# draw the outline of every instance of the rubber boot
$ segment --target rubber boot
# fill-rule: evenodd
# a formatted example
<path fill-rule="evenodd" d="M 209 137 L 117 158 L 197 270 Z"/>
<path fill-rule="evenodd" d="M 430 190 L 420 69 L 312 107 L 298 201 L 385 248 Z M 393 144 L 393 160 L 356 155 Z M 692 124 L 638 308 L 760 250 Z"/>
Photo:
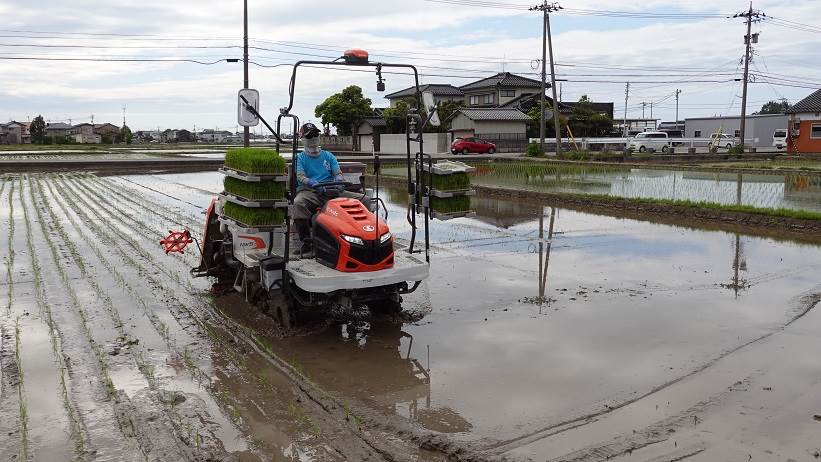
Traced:
<path fill-rule="evenodd" d="M 300 250 L 300 254 L 309 254 L 312 250 L 312 242 L 310 230 L 310 221 L 302 219 L 295 219 L 294 222 L 299 238 L 302 243 Z"/>

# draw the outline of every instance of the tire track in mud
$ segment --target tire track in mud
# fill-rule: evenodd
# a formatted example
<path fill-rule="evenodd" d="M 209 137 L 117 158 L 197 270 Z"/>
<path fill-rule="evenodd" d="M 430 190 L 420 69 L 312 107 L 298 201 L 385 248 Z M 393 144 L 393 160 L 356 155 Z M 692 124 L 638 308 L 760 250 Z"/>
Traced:
<path fill-rule="evenodd" d="M 363 411 L 361 416 L 354 414 L 349 405 L 330 395 L 313 382 L 297 367 L 275 354 L 256 333 L 230 319 L 209 301 L 199 300 L 221 314 L 218 318 L 231 334 L 252 347 L 259 354 L 266 358 L 270 364 L 282 372 L 308 397 L 325 413 L 338 421 L 350 423 L 352 428 L 363 441 L 388 460 L 403 460 L 407 448 L 399 449 L 386 443 L 390 434 L 394 439 L 397 434 L 417 447 L 442 453 L 453 460 L 489 460 L 478 453 L 476 449 L 453 441 L 445 435 L 425 430 L 421 430 L 409 422 L 394 415 L 386 415 L 369 410 L 364 411 L 364 406 L 356 406 Z M 140 208 L 149 209 L 146 205 L 136 203 Z M 85 191 L 98 194 L 86 187 Z M 98 196 L 99 200 L 106 200 Z"/>
<path fill-rule="evenodd" d="M 188 319 L 194 321 L 200 328 L 209 333 L 212 340 L 216 340 L 214 329 L 200 319 L 200 315 L 194 313 L 175 297 L 173 295 L 168 299 L 173 302 L 170 304 L 187 311 L 187 317 L 181 314 L 180 319 Z M 148 275 L 149 271 L 138 263 L 132 259 L 129 263 L 140 267 L 146 276 L 156 284 L 155 288 L 164 291 L 170 292 L 167 287 L 155 279 Z M 106 230 L 98 229 L 97 231 L 102 235 L 106 235 L 113 245 L 124 258 L 128 259 L 128 253 L 121 248 L 118 244 L 114 243 L 111 235 L 107 235 Z M 219 346 L 232 353 L 230 354 L 235 360 L 241 358 L 242 353 L 234 352 L 232 347 L 228 341 L 223 341 Z M 143 255 L 147 263 L 153 265 L 156 270 L 165 267 L 148 255 Z M 254 376 L 247 368 L 243 368 L 241 363 L 235 363 L 232 365 L 241 370 L 245 369 L 249 375 Z M 359 449 L 351 456 L 356 458 L 357 456 L 370 457 Z M 122 220 L 121 214 L 117 220 L 122 226 L 127 228 L 129 225 Z M 80 188 L 81 186 L 78 181 L 72 181 L 71 185 Z M 222 392 L 221 395 L 217 389 L 217 394 L 224 399 L 228 397 Z M 139 244 L 132 247 L 136 250 L 140 250 Z M 75 194 L 74 190 L 66 192 L 69 194 Z M 264 378 L 257 376 L 257 380 L 261 380 Z M 106 220 L 101 215 L 100 220 Z M 92 191 L 89 189 L 85 188 L 84 191 Z M 298 405 L 299 399 L 294 402 Z M 178 285 L 184 285 L 181 281 Z M 87 201 L 82 203 L 88 205 Z M 329 427 L 326 423 L 324 426 Z M 213 388 L 208 389 L 213 391 Z M 276 392 L 278 390 L 271 390 Z M 72 188 L 66 188 L 70 190 Z M 110 221 L 105 221 L 109 223 Z"/>
<path fill-rule="evenodd" d="M 63 443 L 57 440 L 50 440 L 55 445 L 47 449 L 59 452 L 67 451 L 73 454 L 73 460 L 83 460 L 87 459 L 88 438 L 84 423 L 77 407 L 69 392 L 71 377 L 67 380 L 68 366 L 68 355 L 63 349 L 64 339 L 55 323 L 49 298 L 45 291 L 42 269 L 34 244 L 34 233 L 32 229 L 32 221 L 26 201 L 23 195 L 23 187 L 21 178 L 18 194 L 23 216 L 26 240 L 26 247 L 29 254 L 31 268 L 33 275 L 34 300 L 41 318 L 45 325 L 53 358 L 56 368 L 56 375 L 57 385 L 68 426 L 67 430 L 71 449 L 58 447 Z M 37 432 L 29 437 L 36 439 L 48 439 L 50 430 L 47 424 L 52 417 L 53 409 L 48 410 L 41 408 L 44 414 L 38 416 L 42 421 L 37 425 L 29 426 L 29 431 L 33 429 Z M 21 416 L 29 411 L 22 412 L 27 405 L 26 400 L 21 398 Z M 21 383 L 26 364 L 18 360 L 21 373 Z M 36 406 L 44 405 L 48 407 L 48 403 L 41 403 L 42 399 L 31 400 Z M 34 362 L 29 366 L 34 368 L 37 361 L 43 358 L 31 358 Z M 30 337 L 36 334 L 26 329 L 26 334 Z M 30 177 L 26 175 L 26 181 L 30 184 Z M 18 325 L 20 321 L 19 315 L 17 319 Z M 29 325 L 33 330 L 36 326 Z"/>

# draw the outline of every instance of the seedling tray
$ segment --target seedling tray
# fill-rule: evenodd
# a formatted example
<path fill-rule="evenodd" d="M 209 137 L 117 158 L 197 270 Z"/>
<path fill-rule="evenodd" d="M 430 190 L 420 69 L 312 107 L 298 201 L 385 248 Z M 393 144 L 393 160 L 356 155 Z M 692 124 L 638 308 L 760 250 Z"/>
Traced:
<path fill-rule="evenodd" d="M 226 167 L 222 167 L 217 170 L 223 174 L 237 179 L 249 182 L 259 182 L 269 180 L 283 182 L 287 182 L 288 178 L 287 175 L 281 174 L 253 174 Z"/>
<path fill-rule="evenodd" d="M 460 173 L 470 173 L 475 171 L 475 168 L 462 162 L 456 161 L 440 161 L 430 167 L 426 162 L 422 164 L 423 171 L 431 173 L 435 175 L 450 175 Z"/>
<path fill-rule="evenodd" d="M 286 225 L 255 226 L 248 225 L 223 215 L 219 215 L 219 219 L 227 225 L 235 226 L 244 229 L 247 233 L 266 232 L 286 232 Z"/>
<path fill-rule="evenodd" d="M 251 200 L 225 192 L 223 192 L 217 195 L 225 200 L 245 207 L 256 208 L 260 208 L 264 207 L 269 208 L 287 208 L 289 205 L 287 201 L 281 200 Z"/>
<path fill-rule="evenodd" d="M 434 189 L 431 189 L 430 194 L 432 197 L 443 198 L 449 198 L 459 196 L 471 196 L 475 194 L 474 190 L 468 189 L 457 190 L 449 191 L 442 191 Z"/>

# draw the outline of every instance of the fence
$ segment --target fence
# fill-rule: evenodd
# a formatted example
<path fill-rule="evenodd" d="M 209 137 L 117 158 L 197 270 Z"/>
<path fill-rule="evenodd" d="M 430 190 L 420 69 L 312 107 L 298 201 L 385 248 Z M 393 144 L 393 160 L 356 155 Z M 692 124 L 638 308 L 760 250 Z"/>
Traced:
<path fill-rule="evenodd" d="M 495 144 L 497 152 L 524 152 L 528 143 L 528 139 L 525 133 L 487 133 L 483 134 L 476 134 L 475 137 L 491 142 Z"/>
<path fill-rule="evenodd" d="M 631 138 L 578 138 L 574 139 L 566 138 L 562 138 L 562 143 L 563 149 L 576 148 L 587 151 L 624 151 Z M 707 148 L 711 142 L 711 138 L 669 138 L 670 145 L 678 151 L 683 152 L 688 149 Z M 545 138 L 545 149 L 548 151 L 555 151 L 555 138 Z M 539 143 L 540 138 L 530 138 L 529 142 Z M 757 140 L 748 138 L 745 144 L 749 145 Z M 722 148 L 725 146 L 718 146 Z"/>

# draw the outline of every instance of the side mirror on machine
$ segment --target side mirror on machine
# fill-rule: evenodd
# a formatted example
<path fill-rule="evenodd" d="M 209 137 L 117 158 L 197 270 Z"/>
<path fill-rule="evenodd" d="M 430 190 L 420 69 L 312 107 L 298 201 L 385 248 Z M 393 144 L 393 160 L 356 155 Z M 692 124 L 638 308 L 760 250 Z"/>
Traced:
<path fill-rule="evenodd" d="M 433 94 L 429 91 L 422 92 L 423 103 L 427 112 L 429 116 L 429 123 L 434 126 L 440 126 L 441 122 L 438 116 L 437 110 L 437 106 L 435 102 Z"/>
<path fill-rule="evenodd" d="M 254 89 L 240 89 L 238 95 L 238 124 L 244 127 L 256 126 L 260 123 L 259 114 L 259 92 Z"/>

